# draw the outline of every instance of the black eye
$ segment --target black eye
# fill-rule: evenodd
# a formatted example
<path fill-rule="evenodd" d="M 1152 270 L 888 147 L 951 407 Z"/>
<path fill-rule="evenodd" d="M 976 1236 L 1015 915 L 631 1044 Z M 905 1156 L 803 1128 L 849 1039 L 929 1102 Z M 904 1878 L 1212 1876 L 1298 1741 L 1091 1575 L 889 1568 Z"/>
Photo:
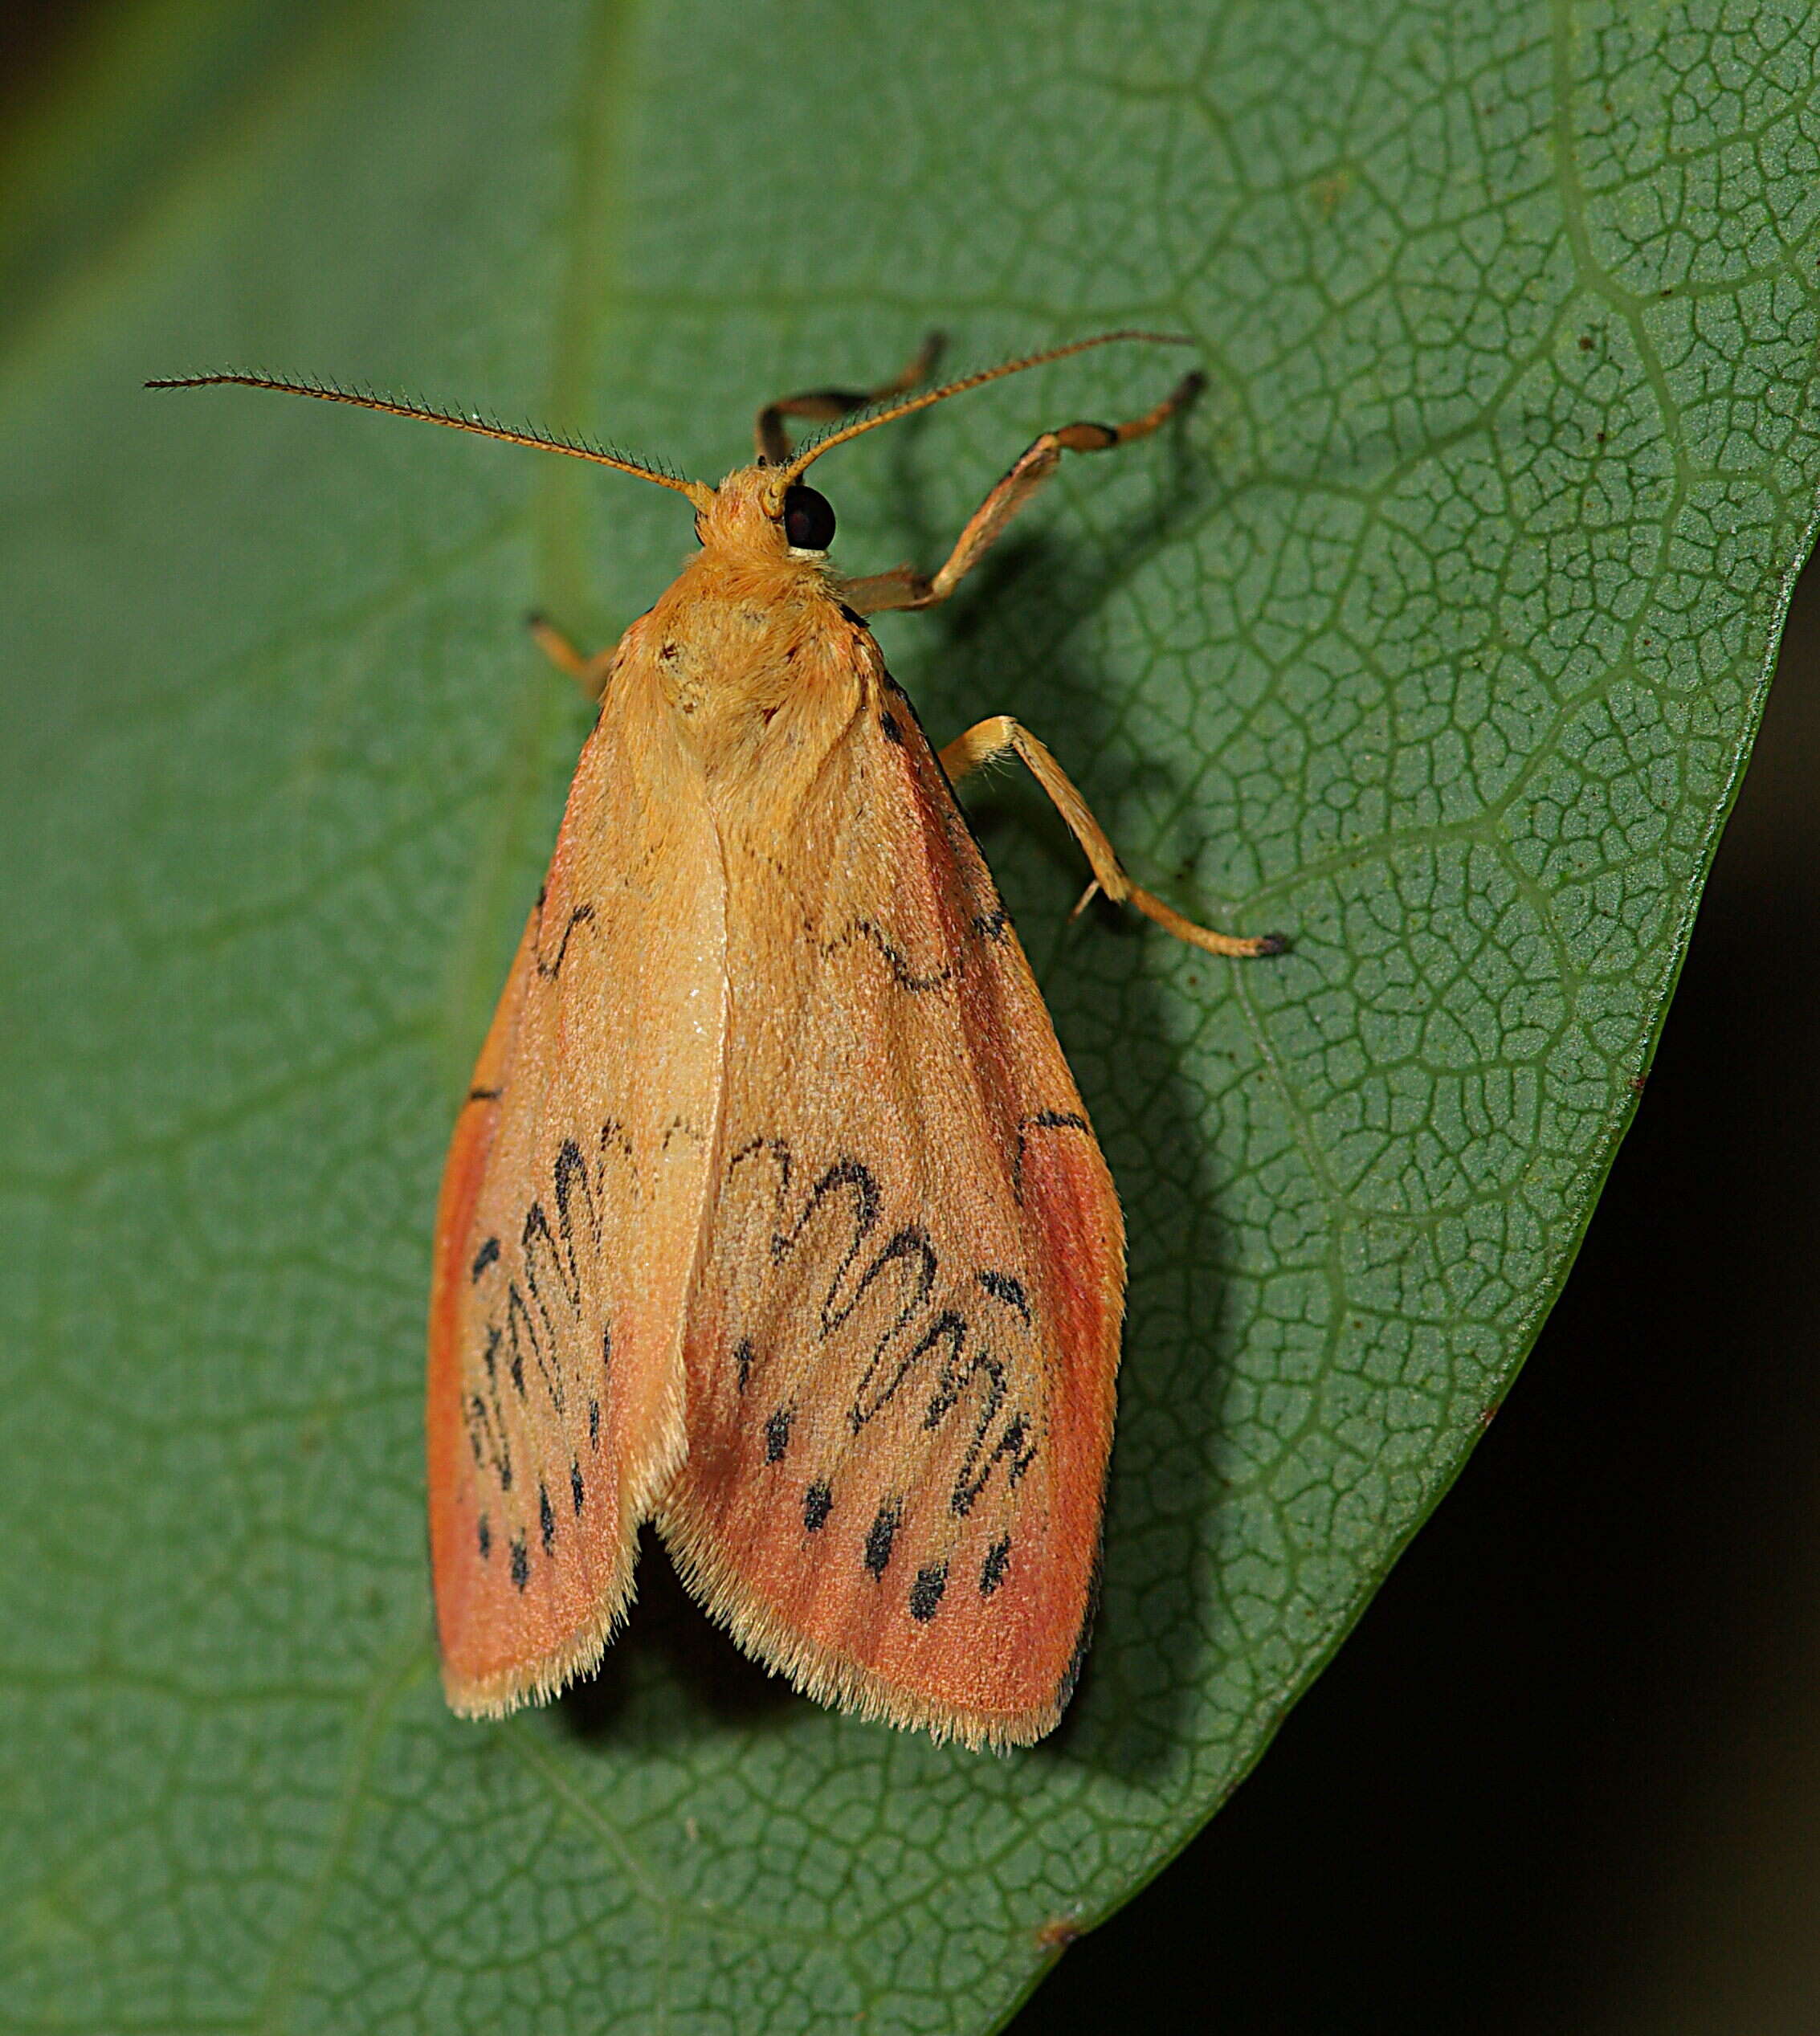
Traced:
<path fill-rule="evenodd" d="M 788 542 L 793 548 L 808 550 L 826 550 L 835 534 L 836 520 L 832 505 L 818 491 L 803 485 L 794 485 L 785 492 L 782 521 Z"/>

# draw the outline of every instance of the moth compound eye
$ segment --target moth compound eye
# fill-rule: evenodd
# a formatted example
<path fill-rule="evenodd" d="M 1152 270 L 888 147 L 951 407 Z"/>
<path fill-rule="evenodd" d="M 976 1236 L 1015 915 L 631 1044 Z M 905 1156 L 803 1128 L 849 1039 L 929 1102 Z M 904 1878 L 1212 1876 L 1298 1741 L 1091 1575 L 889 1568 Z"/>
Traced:
<path fill-rule="evenodd" d="M 831 504 L 818 491 L 803 485 L 793 485 L 785 493 L 782 521 L 789 544 L 796 549 L 824 551 L 831 543 L 836 530 L 835 514 Z"/>

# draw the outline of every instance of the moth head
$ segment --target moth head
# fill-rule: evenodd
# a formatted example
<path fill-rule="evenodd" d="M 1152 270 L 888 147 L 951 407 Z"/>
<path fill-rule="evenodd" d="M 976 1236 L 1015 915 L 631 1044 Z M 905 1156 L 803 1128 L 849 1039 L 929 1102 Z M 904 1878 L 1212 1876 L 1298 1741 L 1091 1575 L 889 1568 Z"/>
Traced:
<path fill-rule="evenodd" d="M 800 483 L 779 486 L 777 472 L 761 464 L 735 469 L 712 493 L 712 501 L 697 510 L 696 532 L 704 546 L 770 558 L 786 557 L 806 561 L 821 558 L 833 541 L 837 522 L 832 504 L 818 491 Z"/>

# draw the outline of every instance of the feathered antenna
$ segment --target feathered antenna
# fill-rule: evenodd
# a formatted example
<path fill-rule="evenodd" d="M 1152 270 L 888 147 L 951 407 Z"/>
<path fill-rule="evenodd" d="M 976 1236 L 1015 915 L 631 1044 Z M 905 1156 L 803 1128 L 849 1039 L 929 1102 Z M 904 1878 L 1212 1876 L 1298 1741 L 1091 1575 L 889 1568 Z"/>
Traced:
<path fill-rule="evenodd" d="M 510 443 L 554 451 L 635 475 L 688 496 L 699 510 L 713 501 L 715 491 L 705 483 L 686 479 L 651 463 L 576 438 L 547 432 L 529 425 L 515 430 L 478 413 L 456 412 L 426 403 L 405 402 L 358 387 L 344 387 L 329 381 L 275 376 L 248 371 L 224 370 L 184 377 L 153 379 L 145 383 L 148 389 L 189 388 L 231 384 L 314 398 L 431 422 Z"/>
<path fill-rule="evenodd" d="M 997 379 L 1105 345 L 1128 341 L 1170 345 L 1193 344 L 1189 336 L 1123 328 L 1078 341 L 999 365 L 900 401 L 891 401 L 810 441 L 781 471 L 777 484 L 780 492 L 796 482 L 809 465 L 832 447 L 877 426 Z"/>

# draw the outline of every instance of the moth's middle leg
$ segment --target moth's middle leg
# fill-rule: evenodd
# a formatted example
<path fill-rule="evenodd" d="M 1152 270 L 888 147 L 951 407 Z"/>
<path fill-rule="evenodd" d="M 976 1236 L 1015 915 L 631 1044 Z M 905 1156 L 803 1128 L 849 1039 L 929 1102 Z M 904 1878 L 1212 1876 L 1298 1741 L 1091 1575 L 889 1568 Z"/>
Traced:
<path fill-rule="evenodd" d="M 788 463 L 793 451 L 783 421 L 786 417 L 829 422 L 883 398 L 906 393 L 926 379 L 945 344 L 945 335 L 933 331 L 925 339 L 917 353 L 896 376 L 871 389 L 858 390 L 832 387 L 806 391 L 773 401 L 760 411 L 755 424 L 755 446 L 761 461 L 773 466 Z"/>
<path fill-rule="evenodd" d="M 1249 958 L 1283 952 L 1288 944 L 1283 936 L 1235 936 L 1216 932 L 1193 922 L 1128 879 L 1110 841 L 1078 790 L 1047 747 L 1012 716 L 997 715 L 976 724 L 941 751 L 941 760 L 950 778 L 957 781 L 997 757 L 1014 754 L 1026 765 L 1057 809 L 1087 855 L 1095 877 L 1076 908 L 1084 906 L 1097 889 L 1117 903 L 1130 904 L 1180 940 L 1217 954 Z"/>

